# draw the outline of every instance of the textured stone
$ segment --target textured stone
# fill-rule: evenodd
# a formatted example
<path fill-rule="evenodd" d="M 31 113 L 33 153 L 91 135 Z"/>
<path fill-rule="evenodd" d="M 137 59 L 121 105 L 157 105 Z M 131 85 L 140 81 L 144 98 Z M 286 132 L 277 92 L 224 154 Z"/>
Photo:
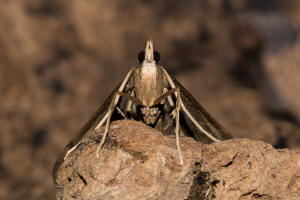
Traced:
<path fill-rule="evenodd" d="M 233 139 L 217 143 L 206 145 L 199 143 L 188 137 L 181 136 L 180 141 L 185 165 L 180 166 L 174 136 L 164 136 L 159 132 L 142 123 L 130 120 L 120 120 L 112 123 L 109 138 L 104 148 L 99 151 L 99 159 L 96 158 L 97 143 L 92 141 L 71 153 L 60 167 L 56 179 L 60 189 L 57 192 L 57 199 L 125 199 L 203 199 L 211 197 L 218 199 L 295 199 L 300 198 L 300 149 L 290 149 L 276 150 L 270 145 L 263 142 L 246 139 Z"/>

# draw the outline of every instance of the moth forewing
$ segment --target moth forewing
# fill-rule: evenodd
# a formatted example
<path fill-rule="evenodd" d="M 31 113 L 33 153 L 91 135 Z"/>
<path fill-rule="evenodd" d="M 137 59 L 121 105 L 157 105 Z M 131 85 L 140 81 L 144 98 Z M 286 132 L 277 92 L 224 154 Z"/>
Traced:
<path fill-rule="evenodd" d="M 128 92 L 130 93 L 132 88 L 130 84 L 125 84 L 125 82 L 127 83 L 131 76 L 132 70 L 130 70 L 127 74 L 125 78 L 113 91 L 98 110 L 96 112 L 89 120 L 71 140 L 66 146 L 63 153 L 59 155 L 54 165 L 52 174 L 53 172 L 54 183 L 57 171 L 60 165 L 61 165 L 68 155 L 70 153 L 76 149 L 79 145 L 90 142 L 90 141 L 95 139 L 95 131 L 101 127 L 102 126 L 103 126 L 107 119 L 108 115 L 109 108 L 114 98 L 115 94 L 119 91 Z M 126 99 L 122 99 L 119 103 L 119 109 L 123 112 L 127 111 L 126 110 L 125 105 L 126 107 L 127 103 Z M 111 117 L 115 119 L 114 120 L 123 118 L 123 116 L 113 116 Z"/>
<path fill-rule="evenodd" d="M 53 173 L 54 183 L 56 177 L 57 171 L 60 165 L 61 165 L 68 155 L 70 153 L 76 149 L 79 145 L 85 143 L 86 141 L 87 143 L 90 138 L 91 133 L 92 135 L 92 130 L 102 121 L 106 119 L 107 115 L 108 108 L 116 91 L 118 90 L 119 86 L 110 94 L 110 95 L 96 112 L 83 127 L 79 130 L 78 134 L 74 136 L 71 140 L 66 146 L 63 153 L 60 154 L 57 159 L 54 165 L 53 169 Z"/>
<path fill-rule="evenodd" d="M 224 129 L 194 98 L 176 79 L 170 76 L 164 68 L 162 68 L 167 79 L 172 89 L 173 88 L 179 88 L 181 104 L 181 115 L 182 115 L 180 124 L 181 129 L 184 131 L 186 135 L 190 135 L 198 141 L 205 143 L 218 142 L 218 141 L 232 138 L 231 134 Z"/>

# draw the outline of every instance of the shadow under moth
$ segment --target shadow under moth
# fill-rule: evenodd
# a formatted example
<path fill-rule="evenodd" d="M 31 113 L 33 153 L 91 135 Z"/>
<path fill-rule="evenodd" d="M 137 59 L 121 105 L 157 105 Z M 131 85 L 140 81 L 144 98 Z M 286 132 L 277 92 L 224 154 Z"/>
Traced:
<path fill-rule="evenodd" d="M 193 137 L 195 140 L 204 143 L 210 143 L 232 138 L 231 134 L 226 131 L 194 98 L 178 81 L 169 75 L 165 68 L 159 65 L 159 53 L 153 49 L 153 44 L 152 40 L 147 40 L 145 51 L 141 51 L 138 56 L 139 62 L 139 66 L 130 70 L 124 79 L 111 94 L 84 127 L 80 131 L 78 135 L 72 139 L 66 147 L 64 152 L 57 160 L 54 166 L 53 175 L 55 180 L 57 171 L 59 167 L 70 153 L 75 150 L 81 145 L 88 142 L 89 136 L 103 126 L 105 127 L 104 133 L 101 134 L 99 141 L 98 149 L 101 149 L 109 132 L 110 121 L 126 118 L 141 121 L 165 134 L 176 134 L 176 144 L 178 152 L 180 165 L 184 164 L 179 143 L 179 134 Z M 95 156 L 98 156 L 98 150 Z"/>

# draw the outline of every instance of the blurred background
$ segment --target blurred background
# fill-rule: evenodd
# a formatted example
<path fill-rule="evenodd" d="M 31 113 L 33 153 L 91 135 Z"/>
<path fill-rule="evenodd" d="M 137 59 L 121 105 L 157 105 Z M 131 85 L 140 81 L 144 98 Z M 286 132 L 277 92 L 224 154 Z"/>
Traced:
<path fill-rule="evenodd" d="M 300 44 L 298 37 L 300 30 L 300 3 L 296 0 L 192 0 L 188 2 L 179 0 L 168 1 L 130 0 L 126 1 L 38 0 L 1 0 L 0 5 L 0 167 L 0 199 L 55 199 L 55 187 L 52 181 L 51 170 L 56 158 L 68 142 L 92 115 L 131 68 L 138 64 L 137 53 L 144 48 L 146 39 L 151 36 L 154 42 L 154 47 L 161 53 L 161 64 L 188 89 L 193 96 L 228 130 L 236 137 L 243 137 L 265 141 L 277 148 L 286 148 L 299 147 L 300 141 L 299 121 L 300 117 Z"/>

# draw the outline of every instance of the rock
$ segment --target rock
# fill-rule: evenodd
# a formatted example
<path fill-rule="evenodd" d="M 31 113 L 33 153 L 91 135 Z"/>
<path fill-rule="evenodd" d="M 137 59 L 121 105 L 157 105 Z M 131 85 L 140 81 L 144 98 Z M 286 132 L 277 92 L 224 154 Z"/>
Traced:
<path fill-rule="evenodd" d="M 180 136 L 180 144 L 185 165 L 180 165 L 174 136 L 165 136 L 161 133 L 142 123 L 130 120 L 112 122 L 109 136 L 103 148 L 99 152 L 99 159 L 96 158 L 97 142 L 92 141 L 78 148 L 70 154 L 59 168 L 56 176 L 57 188 L 57 199 L 87 199 L 94 200 L 99 199 L 103 200 L 108 199 L 173 199 L 209 199 L 213 197 L 217 199 L 300 199 L 300 149 L 288 149 L 276 150 L 269 144 L 263 142 L 246 139 L 233 139 L 207 145 L 196 142 L 193 138 Z"/>

